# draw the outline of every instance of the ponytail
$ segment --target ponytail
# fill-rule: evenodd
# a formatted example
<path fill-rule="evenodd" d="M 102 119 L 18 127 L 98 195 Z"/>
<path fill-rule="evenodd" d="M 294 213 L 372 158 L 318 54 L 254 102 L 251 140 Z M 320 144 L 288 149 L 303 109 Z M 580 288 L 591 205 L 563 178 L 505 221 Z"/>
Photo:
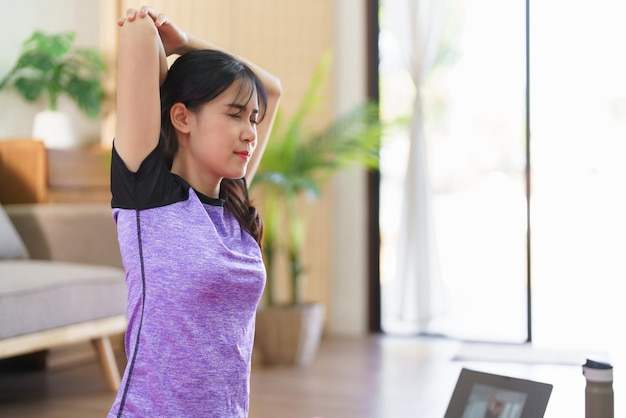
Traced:
<path fill-rule="evenodd" d="M 226 200 L 226 207 L 231 211 L 242 227 L 253 237 L 260 247 L 262 247 L 263 229 L 263 224 L 262 219 L 258 211 L 252 204 L 249 198 L 247 185 L 245 179 L 228 179 L 224 178 L 221 183 L 221 197 Z"/>

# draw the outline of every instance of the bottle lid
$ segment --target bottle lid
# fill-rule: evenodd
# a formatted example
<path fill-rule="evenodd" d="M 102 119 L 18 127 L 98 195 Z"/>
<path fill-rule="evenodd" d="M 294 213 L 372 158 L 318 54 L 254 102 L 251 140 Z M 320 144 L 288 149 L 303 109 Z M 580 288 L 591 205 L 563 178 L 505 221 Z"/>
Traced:
<path fill-rule="evenodd" d="M 607 362 L 589 359 L 588 358 L 586 362 L 583 366 L 583 374 L 586 378 L 588 380 L 596 382 L 612 382 L 613 378 L 613 368 L 611 364 Z"/>
<path fill-rule="evenodd" d="M 607 362 L 599 360 L 594 360 L 589 358 L 588 357 L 584 366 L 585 367 L 596 369 L 611 369 L 613 368 L 611 364 Z"/>

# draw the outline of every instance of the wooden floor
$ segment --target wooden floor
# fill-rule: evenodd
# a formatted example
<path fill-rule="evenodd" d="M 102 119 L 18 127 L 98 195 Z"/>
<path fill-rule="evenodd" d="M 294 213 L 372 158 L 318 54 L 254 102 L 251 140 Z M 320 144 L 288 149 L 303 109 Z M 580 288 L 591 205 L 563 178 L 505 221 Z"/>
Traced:
<path fill-rule="evenodd" d="M 310 367 L 294 368 L 285 367 L 267 368 L 258 365 L 254 367 L 251 379 L 251 397 L 250 418 L 412 418 L 442 418 L 462 367 L 542 381 L 555 384 L 545 418 L 584 418 L 584 380 L 579 365 L 522 364 L 497 362 L 456 361 L 452 358 L 458 353 L 461 343 L 453 340 L 423 337 L 418 338 L 377 336 L 359 338 L 325 338 L 314 363 Z M 51 364 L 47 370 L 31 372 L 0 370 L 0 418 L 78 418 L 105 417 L 114 397 L 107 389 L 92 353 L 83 353 L 81 358 Z M 621 403 L 620 387 L 616 380 L 616 417 L 625 416 Z"/>

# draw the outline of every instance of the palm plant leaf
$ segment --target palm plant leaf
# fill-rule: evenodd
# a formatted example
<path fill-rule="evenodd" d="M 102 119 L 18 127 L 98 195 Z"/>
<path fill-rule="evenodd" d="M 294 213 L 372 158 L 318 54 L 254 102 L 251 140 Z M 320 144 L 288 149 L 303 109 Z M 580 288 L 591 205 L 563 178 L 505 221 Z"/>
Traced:
<path fill-rule="evenodd" d="M 326 54 L 314 72 L 312 79 L 297 110 L 285 126 L 281 110 L 277 113 L 274 132 L 267 146 L 259 168 L 251 187 L 258 183 L 267 182 L 282 186 L 290 193 L 304 192 L 316 196 L 320 194 L 319 175 L 328 174 L 352 164 L 362 164 L 369 168 L 377 168 L 381 125 L 378 121 L 378 106 L 369 102 L 357 107 L 346 115 L 338 119 L 321 132 L 307 133 L 310 127 L 306 126 L 307 118 L 317 111 L 317 107 L 322 101 L 321 91 L 330 67 L 330 54 Z"/>
<path fill-rule="evenodd" d="M 330 55 L 326 54 L 318 66 L 297 110 L 289 120 L 285 120 L 280 109 L 275 120 L 273 132 L 250 188 L 263 183 L 264 199 L 267 203 L 264 208 L 264 218 L 271 220 L 265 226 L 272 229 L 264 238 L 264 244 L 270 251 L 265 253 L 266 258 L 271 258 L 280 250 L 286 255 L 290 263 L 292 297 L 291 304 L 300 303 L 300 275 L 302 271 L 301 253 L 305 232 L 305 214 L 299 204 L 299 196 L 318 197 L 321 193 L 321 184 L 328 177 L 349 165 L 358 164 L 368 168 L 378 168 L 380 141 L 383 128 L 379 118 L 377 105 L 370 101 L 358 106 L 323 129 L 313 130 L 309 125 L 311 116 L 318 111 L 323 98 L 321 92 L 330 68 Z M 272 290 L 272 260 L 267 260 L 268 274 L 269 303 L 275 300 Z M 278 234 L 279 223 L 288 227 L 287 234 Z"/>
<path fill-rule="evenodd" d="M 291 118 L 284 134 L 282 143 L 288 149 L 287 153 L 294 153 L 298 147 L 304 126 L 306 118 L 317 111 L 316 107 L 322 103 L 322 97 L 321 93 L 323 85 L 326 81 L 331 62 L 331 54 L 327 53 L 322 58 L 318 66 L 314 71 L 311 81 L 302 99 L 298 108 L 295 113 Z"/>
<path fill-rule="evenodd" d="M 322 176 L 327 175 L 353 164 L 359 164 L 369 168 L 377 168 L 382 126 L 378 119 L 378 106 L 373 103 L 367 102 L 340 118 L 324 130 L 310 137 L 307 141 L 303 142 L 300 151 L 296 156 L 294 163 L 298 172 L 307 172 Z"/>

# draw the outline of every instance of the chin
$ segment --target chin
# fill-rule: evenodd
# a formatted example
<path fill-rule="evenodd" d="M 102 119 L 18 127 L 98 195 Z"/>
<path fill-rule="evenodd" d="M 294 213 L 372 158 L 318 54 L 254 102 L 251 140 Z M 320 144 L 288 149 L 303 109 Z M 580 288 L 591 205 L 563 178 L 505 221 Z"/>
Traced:
<path fill-rule="evenodd" d="M 245 177 L 246 173 L 246 171 L 244 171 L 237 174 L 233 174 L 228 176 L 223 177 L 227 179 L 237 180 L 242 178 Z"/>

